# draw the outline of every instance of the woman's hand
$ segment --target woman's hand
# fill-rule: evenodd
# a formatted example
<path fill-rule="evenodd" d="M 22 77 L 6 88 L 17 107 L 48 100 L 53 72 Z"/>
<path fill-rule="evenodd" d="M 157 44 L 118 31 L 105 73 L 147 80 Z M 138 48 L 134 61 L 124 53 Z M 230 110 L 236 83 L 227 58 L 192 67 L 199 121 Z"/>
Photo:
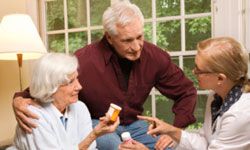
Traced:
<path fill-rule="evenodd" d="M 120 121 L 119 116 L 115 122 L 111 122 L 110 119 L 110 117 L 107 113 L 106 116 L 99 118 L 99 122 L 95 127 L 93 130 L 97 137 L 101 136 L 107 133 L 111 133 L 114 132 L 120 123 Z"/>
<path fill-rule="evenodd" d="M 166 134 L 170 136 L 171 138 L 177 142 L 179 142 L 181 137 L 181 129 L 175 127 L 163 121 L 156 118 L 145 116 L 138 116 L 139 119 L 147 121 L 150 123 L 147 134 L 149 134 L 155 137 L 162 134 Z"/>
<path fill-rule="evenodd" d="M 166 135 L 161 135 L 159 139 L 157 141 L 155 145 L 155 149 L 158 150 L 165 150 L 167 147 L 172 148 L 173 148 L 174 144 L 175 143 L 171 137 L 165 134 Z"/>
<path fill-rule="evenodd" d="M 172 126 L 173 125 L 170 125 L 161 120 L 160 120 L 156 118 L 145 116 L 138 116 L 139 119 L 144 120 L 150 123 L 148 130 L 148 132 L 147 133 L 155 137 L 161 134 L 168 134 L 170 128 L 171 130 Z"/>
<path fill-rule="evenodd" d="M 32 131 L 32 128 L 36 128 L 37 125 L 31 121 L 33 120 L 31 119 L 39 119 L 37 115 L 28 110 L 28 105 L 32 105 L 40 107 L 39 106 L 39 105 L 31 99 L 29 98 L 15 97 L 12 104 L 16 119 L 20 127 L 25 131 L 29 133 L 33 132 Z"/>

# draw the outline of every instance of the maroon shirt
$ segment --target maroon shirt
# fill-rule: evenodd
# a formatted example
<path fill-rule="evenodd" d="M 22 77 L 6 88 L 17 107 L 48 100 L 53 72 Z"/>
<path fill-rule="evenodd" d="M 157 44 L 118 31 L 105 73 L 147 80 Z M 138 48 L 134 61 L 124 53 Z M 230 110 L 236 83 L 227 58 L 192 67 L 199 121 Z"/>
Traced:
<path fill-rule="evenodd" d="M 122 110 L 120 114 L 121 124 L 129 124 L 136 120 L 137 120 L 137 115 L 142 114 L 143 110 L 143 105 L 150 92 L 152 87 L 156 87 L 162 94 L 169 98 L 174 100 L 173 112 L 175 113 L 175 117 L 174 124 L 179 127 L 184 127 L 191 123 L 195 122 L 195 118 L 193 114 L 196 102 L 196 90 L 190 80 L 185 77 L 181 69 L 180 69 L 173 63 L 171 61 L 169 54 L 152 44 L 145 42 L 143 48 L 140 59 L 133 63 L 128 81 L 128 88 L 126 85 L 126 81 L 119 64 L 117 56 L 112 50 L 112 48 L 104 37 L 100 42 L 94 43 L 78 50 L 75 54 L 79 61 L 79 81 L 83 88 L 79 94 L 79 99 L 86 104 L 91 114 L 92 118 L 98 118 L 104 115 L 108 110 L 110 103 L 114 103 L 122 107 Z"/>
<path fill-rule="evenodd" d="M 172 63 L 169 54 L 154 45 L 147 42 L 144 42 L 143 48 L 140 59 L 133 63 L 128 81 L 128 85 L 123 73 L 118 62 L 118 56 L 113 52 L 105 37 L 100 42 L 94 43 L 84 47 L 84 48 L 77 50 L 75 54 L 79 61 L 79 81 L 83 88 L 79 94 L 79 99 L 85 103 L 90 111 L 91 117 L 97 119 L 105 114 L 109 107 L 110 103 L 114 103 L 123 108 L 120 115 L 121 124 L 127 125 L 137 120 L 137 115 L 141 115 L 143 111 L 143 105 L 152 88 L 155 87 L 164 95 L 169 98 L 174 100 L 173 111 L 175 115 L 174 125 L 178 127 L 185 127 L 189 124 L 195 122 L 195 118 L 193 114 L 196 102 L 197 94 L 192 82 L 184 76 L 182 70 Z"/>

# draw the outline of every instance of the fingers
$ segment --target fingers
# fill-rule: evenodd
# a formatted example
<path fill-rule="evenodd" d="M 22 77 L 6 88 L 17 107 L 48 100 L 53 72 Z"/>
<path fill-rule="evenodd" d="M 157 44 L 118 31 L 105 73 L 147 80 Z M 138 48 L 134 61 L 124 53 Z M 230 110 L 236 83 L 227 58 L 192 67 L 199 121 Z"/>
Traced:
<path fill-rule="evenodd" d="M 134 147 L 135 146 L 130 143 L 129 143 L 124 142 L 120 144 L 118 148 L 120 150 L 132 150 Z"/>
<path fill-rule="evenodd" d="M 156 134 L 152 134 L 148 131 L 151 131 L 155 128 L 155 125 L 150 123 L 148 127 L 148 130 L 147 134 L 149 134 L 155 138 L 156 137 L 158 136 Z"/>
<path fill-rule="evenodd" d="M 163 150 L 167 148 L 168 147 L 167 143 L 158 143 L 155 145 L 155 149 L 158 150 Z"/>
<path fill-rule="evenodd" d="M 133 150 L 133 148 L 129 147 L 126 146 L 128 145 L 123 146 L 119 145 L 118 148 L 118 150 Z"/>
<path fill-rule="evenodd" d="M 105 116 L 99 118 L 99 121 L 104 122 L 102 123 L 106 123 L 105 124 L 110 122 L 110 117 L 108 113 L 106 113 Z"/>
<path fill-rule="evenodd" d="M 101 118 L 100 116 L 99 121 L 105 123 L 109 122 L 109 118 L 108 118 L 105 116 L 102 117 Z"/>
<path fill-rule="evenodd" d="M 154 137 L 156 137 L 158 134 L 157 130 L 159 129 L 156 130 L 157 127 L 160 122 L 157 118 L 150 117 L 146 116 L 142 116 L 138 115 L 138 117 L 137 115 L 138 119 L 144 120 L 148 122 L 149 122 L 148 130 L 147 134 L 149 134 Z"/>
<path fill-rule="evenodd" d="M 148 130 L 151 130 L 157 127 L 156 122 L 155 121 L 151 121 L 150 123 L 149 121 L 149 125 Z"/>
<path fill-rule="evenodd" d="M 142 116 L 138 115 L 137 118 L 142 120 L 146 120 L 147 121 L 152 122 L 156 121 L 156 118 L 146 116 Z"/>
<path fill-rule="evenodd" d="M 168 147 L 173 148 L 175 146 L 175 142 L 174 141 L 168 145 Z"/>
<path fill-rule="evenodd" d="M 117 119 L 114 124 L 115 128 L 116 127 L 120 124 L 120 118 L 118 116 Z"/>
<path fill-rule="evenodd" d="M 147 134 L 148 134 L 154 137 L 157 137 L 159 134 L 158 128 L 153 128 L 155 129 L 148 130 Z"/>
<path fill-rule="evenodd" d="M 37 123 L 36 125 L 32 120 L 28 118 L 24 115 L 22 113 L 17 115 L 20 117 L 16 117 L 16 119 L 19 125 L 22 129 L 23 130 L 28 133 L 32 133 L 32 128 L 36 128 L 37 127 Z M 23 119 L 20 119 L 21 118 Z"/>
<path fill-rule="evenodd" d="M 162 135 L 156 143 L 155 145 L 155 149 L 159 150 L 163 150 L 167 148 L 168 147 L 173 147 L 174 143 L 172 139 L 171 137 L 170 139 L 170 137 L 166 135 Z"/>
<path fill-rule="evenodd" d="M 32 119 L 38 119 L 39 117 L 35 114 L 28 110 L 28 105 L 33 104 L 31 105 L 36 104 L 32 102 L 34 101 L 30 99 L 25 99 L 21 97 L 18 97 L 14 99 L 12 106 L 16 116 L 16 119 L 21 128 L 25 131 L 29 133 L 33 132 L 32 131 L 32 128 L 36 128 L 37 125 L 33 122 L 32 123 Z"/>
<path fill-rule="evenodd" d="M 139 142 L 134 140 L 130 141 L 132 142 L 132 145 L 134 145 L 134 149 L 137 150 L 149 150 L 146 146 Z"/>
<path fill-rule="evenodd" d="M 35 100 L 29 99 L 29 105 L 32 105 L 39 108 L 42 108 L 40 104 L 36 101 Z"/>
<path fill-rule="evenodd" d="M 32 133 L 32 128 L 31 128 L 22 122 L 20 119 L 16 118 L 17 121 L 19 125 L 22 129 L 23 130 L 28 133 Z"/>
<path fill-rule="evenodd" d="M 108 116 L 105 116 L 98 119 L 100 120 L 96 127 L 94 128 L 95 132 L 98 136 L 108 133 L 114 132 L 120 123 L 120 121 L 119 116 L 115 122 L 111 123 L 110 122 L 109 118 L 106 117 Z"/>
<path fill-rule="evenodd" d="M 157 118 L 150 117 L 146 116 L 140 116 L 138 115 L 137 117 L 142 120 L 144 120 L 148 122 L 149 122 L 150 126 L 149 124 L 149 129 L 153 129 L 156 128 L 157 124 L 157 122 L 159 122 Z"/>
<path fill-rule="evenodd" d="M 28 105 L 32 105 L 41 107 L 39 105 L 39 104 L 35 102 L 31 99 L 25 99 L 21 97 L 17 97 L 19 98 L 15 98 L 13 102 L 13 108 L 16 114 L 17 112 L 22 113 L 28 117 L 35 119 L 39 119 L 39 117 L 38 116 L 27 109 Z"/>
<path fill-rule="evenodd" d="M 120 123 L 120 121 L 119 116 L 116 121 L 112 124 L 111 125 L 110 132 L 114 132 Z"/>
<path fill-rule="evenodd" d="M 35 119 L 39 119 L 39 117 L 34 113 L 33 113 L 27 109 L 27 106 L 24 110 L 23 108 L 23 114 L 29 118 Z M 29 122 L 29 120 L 26 121 Z"/>
<path fill-rule="evenodd" d="M 124 142 L 119 145 L 118 149 L 121 150 L 149 150 L 146 146 L 141 143 L 134 140 L 129 141 L 131 142 Z"/>

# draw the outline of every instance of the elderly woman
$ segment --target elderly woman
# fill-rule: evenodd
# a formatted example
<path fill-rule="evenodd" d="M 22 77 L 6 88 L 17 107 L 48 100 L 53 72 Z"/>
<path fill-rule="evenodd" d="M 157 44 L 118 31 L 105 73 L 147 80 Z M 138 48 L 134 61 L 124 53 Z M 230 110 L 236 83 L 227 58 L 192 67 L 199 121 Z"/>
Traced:
<path fill-rule="evenodd" d="M 198 52 L 195 58 L 195 67 L 193 71 L 198 80 L 200 88 L 205 89 L 213 90 L 213 93 L 208 97 L 205 116 L 205 121 L 202 128 L 197 132 L 188 132 L 168 124 L 156 118 L 141 116 L 138 117 L 153 123 L 150 127 L 148 133 L 152 135 L 166 134 L 173 138 L 178 144 L 176 149 L 195 150 L 216 150 L 220 149 L 227 150 L 250 150 L 250 97 L 247 72 L 248 72 L 248 64 L 249 60 L 247 51 L 236 41 L 234 39 L 226 37 L 217 38 L 207 39 L 197 44 Z M 127 144 L 120 145 L 120 149 L 131 149 L 132 146 Z M 140 146 L 138 143 L 134 145 Z"/>
<path fill-rule="evenodd" d="M 82 87 L 78 81 L 78 74 L 77 70 L 78 64 L 77 60 L 74 56 L 70 56 L 65 54 L 59 54 L 51 53 L 41 57 L 34 67 L 34 70 L 30 86 L 30 92 L 32 97 L 34 97 L 36 102 L 40 104 L 40 108 L 30 105 L 29 109 L 40 117 L 38 120 L 33 120 L 38 125 L 31 134 L 27 134 L 18 126 L 17 126 L 15 139 L 13 148 L 25 150 L 28 149 L 55 149 L 60 150 L 87 149 L 96 149 L 95 139 L 103 134 L 113 132 L 119 124 L 119 118 L 115 123 L 111 124 L 108 116 L 100 118 L 100 122 L 92 131 L 92 123 L 88 109 L 83 102 L 78 101 L 78 93 Z"/>

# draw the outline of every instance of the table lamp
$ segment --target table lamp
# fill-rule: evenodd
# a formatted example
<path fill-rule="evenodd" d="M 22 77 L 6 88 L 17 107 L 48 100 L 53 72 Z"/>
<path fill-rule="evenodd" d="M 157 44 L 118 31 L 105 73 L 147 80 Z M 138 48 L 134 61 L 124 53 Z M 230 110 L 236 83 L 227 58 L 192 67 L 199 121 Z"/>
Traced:
<path fill-rule="evenodd" d="M 22 60 L 34 59 L 38 58 L 48 51 L 46 50 L 44 45 L 32 20 L 29 15 L 23 14 L 10 14 L 12 15 L 8 15 L 4 16 L 0 24 L 0 60 L 16 60 L 18 61 L 20 89 L 21 91 L 23 90 L 22 85 L 22 73 L 21 75 Z"/>

